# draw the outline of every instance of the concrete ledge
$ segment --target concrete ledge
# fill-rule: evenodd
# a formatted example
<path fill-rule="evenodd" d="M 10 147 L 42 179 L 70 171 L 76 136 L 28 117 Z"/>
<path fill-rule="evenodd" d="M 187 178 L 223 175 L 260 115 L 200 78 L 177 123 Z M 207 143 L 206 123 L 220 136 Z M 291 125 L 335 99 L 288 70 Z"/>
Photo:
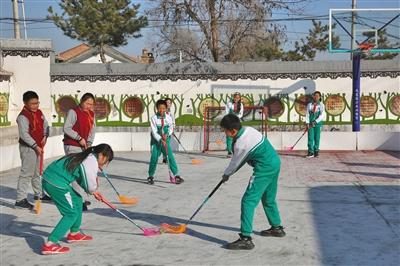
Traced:
<path fill-rule="evenodd" d="M 358 132 L 358 150 L 381 150 L 400 151 L 400 132 Z"/>
<path fill-rule="evenodd" d="M 321 132 L 321 138 L 320 149 L 323 150 L 356 150 L 357 146 L 357 134 L 354 132 Z M 307 139 L 307 136 L 304 137 Z"/>
<path fill-rule="evenodd" d="M 270 142 L 275 149 L 277 149 L 281 150 L 283 146 L 282 143 L 282 132 L 268 132 L 267 135 L 267 137 Z"/>
<path fill-rule="evenodd" d="M 97 133 L 95 137 L 94 145 L 97 145 L 102 143 L 106 143 L 110 145 L 115 151 L 131 151 L 132 149 L 132 133 L 126 132 L 103 132 L 101 133 Z"/>
<path fill-rule="evenodd" d="M 297 140 L 301 137 L 302 133 L 303 132 L 274 132 L 281 134 L 282 141 L 280 147 L 278 146 L 273 145 L 275 149 L 280 150 L 282 150 L 286 148 L 286 147 L 290 147 L 294 145 Z M 296 150 L 307 150 L 307 134 L 305 134 L 300 140 L 295 147 Z"/>

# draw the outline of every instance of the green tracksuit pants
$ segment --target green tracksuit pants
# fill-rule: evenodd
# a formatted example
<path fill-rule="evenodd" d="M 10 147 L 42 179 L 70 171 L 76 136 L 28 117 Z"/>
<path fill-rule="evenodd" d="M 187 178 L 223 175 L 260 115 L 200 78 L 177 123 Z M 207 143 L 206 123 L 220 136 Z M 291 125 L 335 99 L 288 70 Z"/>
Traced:
<path fill-rule="evenodd" d="M 253 230 L 253 221 L 255 209 L 261 200 L 265 214 L 267 217 L 268 221 L 271 226 L 281 226 L 281 219 L 276 201 L 276 197 L 278 184 L 278 180 L 280 169 L 280 161 L 276 166 L 274 171 L 268 171 L 268 173 L 258 174 L 256 171 L 250 180 L 247 188 L 242 198 L 241 205 L 241 234 L 245 236 L 250 236 Z"/>
<path fill-rule="evenodd" d="M 170 138 L 168 138 L 167 141 L 167 149 L 168 153 L 166 153 L 163 143 L 162 145 L 162 142 L 157 142 L 154 140 L 151 141 L 151 155 L 148 173 L 149 176 L 154 176 L 157 167 L 158 159 L 161 154 L 161 153 L 165 153 L 168 155 L 168 163 L 173 175 L 175 176 L 179 174 L 179 170 L 173 154 L 172 151 L 170 143 Z"/>
<path fill-rule="evenodd" d="M 320 138 L 321 130 L 321 125 L 318 125 L 318 124 L 314 127 L 310 127 L 308 130 L 308 152 L 314 154 L 314 153 L 319 151 Z"/>
<path fill-rule="evenodd" d="M 43 179 L 42 184 L 43 188 L 52 199 L 62 216 L 61 220 L 59 222 L 50 234 L 48 240 L 54 243 L 58 243 L 67 233 L 69 231 L 74 233 L 80 231 L 80 229 L 82 218 L 82 207 L 83 201 L 81 196 L 76 192 L 71 187 L 67 189 L 61 189 L 50 184 Z"/>
<path fill-rule="evenodd" d="M 227 136 L 226 139 L 226 147 L 228 152 L 231 153 L 232 153 L 232 148 L 233 138 Z"/>

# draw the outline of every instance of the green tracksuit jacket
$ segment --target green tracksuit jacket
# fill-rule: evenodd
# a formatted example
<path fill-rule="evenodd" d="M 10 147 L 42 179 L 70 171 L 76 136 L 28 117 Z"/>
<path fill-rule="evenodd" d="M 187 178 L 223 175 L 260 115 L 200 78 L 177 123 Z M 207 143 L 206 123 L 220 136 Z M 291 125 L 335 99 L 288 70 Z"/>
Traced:
<path fill-rule="evenodd" d="M 246 190 L 242 198 L 241 205 L 241 233 L 245 236 L 249 236 L 252 232 L 252 227 L 255 208 L 261 200 L 268 221 L 271 226 L 281 226 L 281 220 L 276 200 L 276 198 L 280 168 L 280 159 L 277 153 L 268 140 L 262 134 L 252 127 L 243 127 L 233 139 L 233 156 L 228 166 L 224 171 L 224 175 L 230 176 L 240 169 L 246 163 L 253 167 L 253 174 L 250 179 Z"/>
<path fill-rule="evenodd" d="M 72 188 L 71 183 L 75 181 L 88 193 L 96 191 L 98 184 L 97 176 L 98 170 L 98 165 L 97 158 L 91 153 L 72 173 L 68 172 L 65 165 L 67 157 L 64 157 L 51 163 L 46 169 L 43 174 L 42 186 L 52 199 L 62 216 L 62 218 L 51 233 L 48 238 L 50 242 L 58 243 L 62 237 L 64 237 L 68 231 L 75 232 L 79 232 L 82 218 L 82 197 Z"/>

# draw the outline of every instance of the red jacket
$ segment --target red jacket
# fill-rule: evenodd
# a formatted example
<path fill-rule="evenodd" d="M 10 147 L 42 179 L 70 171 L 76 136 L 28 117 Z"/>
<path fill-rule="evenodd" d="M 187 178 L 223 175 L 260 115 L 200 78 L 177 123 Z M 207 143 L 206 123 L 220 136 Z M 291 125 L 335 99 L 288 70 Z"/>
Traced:
<path fill-rule="evenodd" d="M 20 113 L 19 115 L 23 115 L 24 116 L 28 119 L 29 123 L 29 132 L 30 136 L 34 139 L 36 143 L 39 147 L 43 148 L 41 143 L 45 134 L 44 129 L 44 119 L 43 114 L 39 108 L 36 112 L 33 112 L 29 111 L 25 106 Z M 19 143 L 23 145 L 29 146 L 20 138 L 19 139 Z"/>
<path fill-rule="evenodd" d="M 94 112 L 89 110 L 90 111 L 84 111 L 78 106 L 74 108 L 73 109 L 77 116 L 77 120 L 73 127 L 71 128 L 76 132 L 77 132 L 79 136 L 87 141 L 90 133 L 94 125 Z M 66 134 L 64 134 L 64 145 L 68 145 L 80 147 L 79 141 L 80 139 L 76 140 L 71 138 L 71 137 Z"/>

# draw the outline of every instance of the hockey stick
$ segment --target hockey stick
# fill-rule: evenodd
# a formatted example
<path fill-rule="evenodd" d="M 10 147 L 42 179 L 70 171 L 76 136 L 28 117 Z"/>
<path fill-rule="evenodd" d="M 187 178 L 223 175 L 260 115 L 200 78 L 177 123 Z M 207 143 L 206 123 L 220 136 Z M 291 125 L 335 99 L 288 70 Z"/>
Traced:
<path fill-rule="evenodd" d="M 161 232 L 159 228 L 144 228 L 140 226 L 126 215 L 122 212 L 115 206 L 107 200 L 105 199 L 103 195 L 98 192 L 96 192 L 92 194 L 94 194 L 96 198 L 97 199 L 105 204 L 109 207 L 117 212 L 122 216 L 133 224 L 142 231 L 143 231 L 144 236 L 153 236 L 161 234 Z"/>
<path fill-rule="evenodd" d="M 40 180 L 42 180 L 43 170 L 43 164 L 44 156 L 44 152 L 42 152 L 41 156 L 40 154 L 39 171 L 39 176 Z M 39 195 L 37 200 L 35 200 L 34 212 L 37 214 L 39 214 L 41 210 L 41 200 Z"/>
<path fill-rule="evenodd" d="M 208 196 L 205 199 L 202 203 L 193 214 L 185 223 L 186 224 L 181 224 L 177 226 L 170 225 L 166 223 L 161 224 L 161 228 L 164 229 L 165 232 L 170 233 L 177 234 L 184 233 L 188 224 L 189 224 L 196 215 L 200 210 L 207 202 L 212 196 L 219 188 L 222 185 L 223 181 L 224 180 L 221 180 Z"/>
<path fill-rule="evenodd" d="M 306 133 L 308 130 L 308 128 L 306 128 L 303 133 L 299 138 L 294 144 L 294 145 L 289 147 L 285 147 L 284 150 L 291 151 L 292 151 L 297 144 L 302 138 Z"/>
<path fill-rule="evenodd" d="M 294 144 L 293 146 L 288 147 L 284 147 L 284 150 L 291 151 L 292 151 L 297 144 L 302 138 L 308 130 L 310 128 L 307 126 L 304 131 L 303 133 L 300 137 Z M 316 121 L 314 119 L 313 122 L 309 123 L 312 124 Z"/>
<path fill-rule="evenodd" d="M 167 163 L 169 175 L 170 181 L 172 184 L 176 184 L 176 180 L 174 175 L 172 173 L 169 162 L 169 154 L 168 147 L 166 141 L 167 141 L 166 138 L 164 143 L 164 140 L 163 139 L 161 140 L 162 144 L 163 145 L 165 150 Z"/>
<path fill-rule="evenodd" d="M 104 170 L 101 170 L 103 175 L 111 186 L 116 193 L 120 202 L 120 203 L 130 205 L 134 205 L 138 203 L 138 198 L 131 197 L 131 198 L 128 197 L 124 195 L 121 195 L 114 186 L 111 181 L 108 177 Z"/>
<path fill-rule="evenodd" d="M 179 144 L 183 149 L 186 154 L 191 160 L 192 164 L 201 164 L 203 161 L 199 159 L 192 158 L 183 145 L 175 134 L 174 132 L 173 135 L 175 139 L 176 139 Z"/>

